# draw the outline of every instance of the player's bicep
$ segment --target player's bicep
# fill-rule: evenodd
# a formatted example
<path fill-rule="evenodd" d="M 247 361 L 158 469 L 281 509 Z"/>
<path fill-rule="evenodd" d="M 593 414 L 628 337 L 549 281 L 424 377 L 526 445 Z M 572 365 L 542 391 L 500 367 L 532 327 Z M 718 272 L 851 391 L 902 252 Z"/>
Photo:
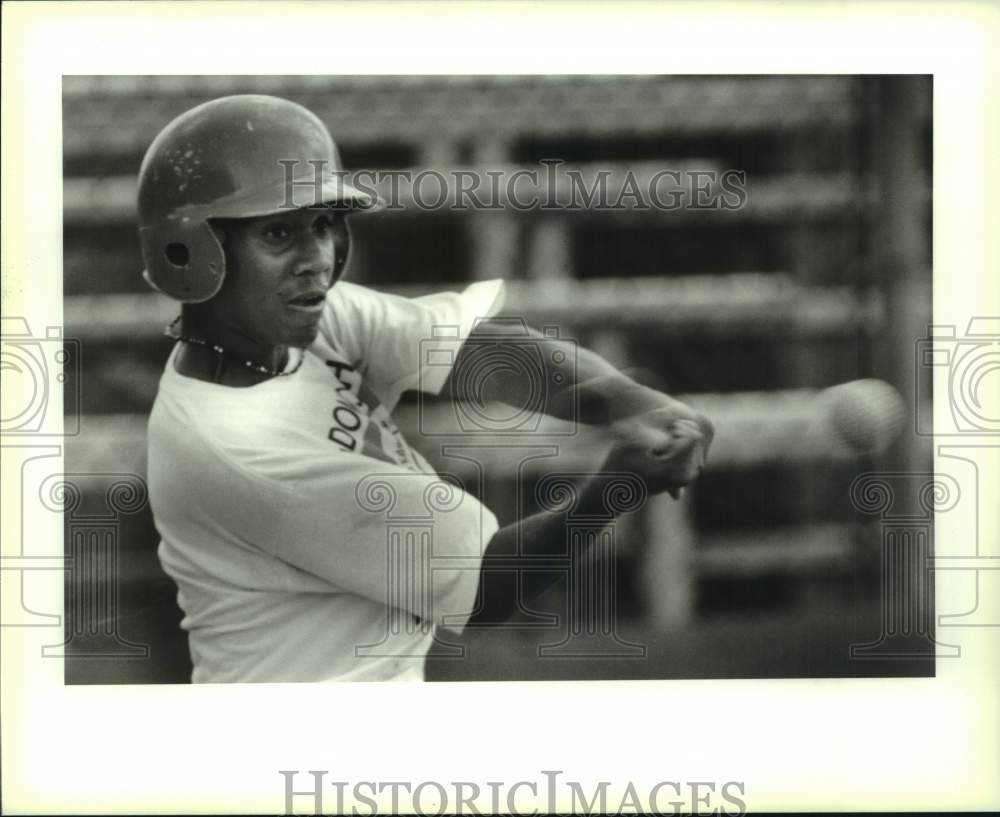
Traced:
<path fill-rule="evenodd" d="M 499 402 L 519 407 L 529 405 L 539 388 L 539 382 L 552 382 L 543 374 L 546 336 L 518 319 L 492 317 L 478 321 L 453 355 L 447 358 L 452 364 L 439 394 L 448 399 L 481 402 Z"/>
<path fill-rule="evenodd" d="M 412 473 L 361 457 L 343 457 L 334 465 L 327 460 L 324 471 L 299 480 L 291 493 L 280 518 L 274 555 L 283 561 L 323 579 L 337 589 L 360 595 L 388 606 L 405 609 L 423 618 L 446 624 L 471 613 L 475 598 L 482 555 L 497 526 L 494 516 L 471 495 L 432 475 Z"/>

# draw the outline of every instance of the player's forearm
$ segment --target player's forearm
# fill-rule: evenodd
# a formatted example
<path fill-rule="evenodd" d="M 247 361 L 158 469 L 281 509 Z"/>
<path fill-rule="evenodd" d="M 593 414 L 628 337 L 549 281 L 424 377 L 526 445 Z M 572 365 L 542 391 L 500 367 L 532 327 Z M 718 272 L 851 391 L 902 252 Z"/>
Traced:
<path fill-rule="evenodd" d="M 568 419 L 576 419 L 589 425 L 606 426 L 620 420 L 652 410 L 672 401 L 665 395 L 635 382 L 625 375 L 612 369 L 612 371 L 590 377 L 582 377 L 579 382 L 554 396 L 551 415 Z"/>
<path fill-rule="evenodd" d="M 523 407 L 533 402 L 549 416 L 594 425 L 605 425 L 658 407 L 669 400 L 665 395 L 636 383 L 597 353 L 567 341 L 546 336 L 534 329 L 520 330 L 527 333 L 511 337 L 503 322 L 486 322 L 477 329 L 476 341 L 500 345 L 506 343 L 535 346 L 533 359 L 542 365 L 542 370 L 524 364 L 512 350 L 508 366 L 483 367 L 476 357 L 483 349 L 476 343 L 468 344 L 460 354 L 446 388 L 448 394 L 456 399 L 483 399 Z M 485 381 L 462 374 L 463 366 L 474 372 L 489 372 Z M 476 394 L 463 394 L 462 389 L 475 386 Z"/>
<path fill-rule="evenodd" d="M 566 486 L 558 509 L 539 513 L 500 529 L 488 544 L 481 567 L 477 608 L 470 621 L 481 624 L 502 622 L 518 611 L 519 602 L 528 602 L 567 573 L 567 533 L 572 519 L 589 518 L 596 525 L 609 524 L 621 511 L 621 497 L 630 495 L 637 499 L 666 491 L 678 498 L 682 489 L 696 479 L 704 465 L 713 432 L 711 423 L 705 417 L 698 421 L 677 417 L 671 407 L 658 407 L 625 422 L 627 428 L 614 443 L 600 472 L 579 484 Z M 587 558 L 586 548 L 573 548 L 572 559 Z"/>
<path fill-rule="evenodd" d="M 559 340 L 540 336 L 536 339 L 541 348 L 541 358 L 546 368 L 543 387 L 547 389 L 544 411 L 550 416 L 600 426 L 608 425 L 618 420 L 656 408 L 667 398 L 658 392 L 635 382 L 594 351 Z"/>
<path fill-rule="evenodd" d="M 498 623 L 508 619 L 518 611 L 519 600 L 528 603 L 566 575 L 568 509 L 562 511 L 540 512 L 500 529 L 489 542 L 482 562 L 476 611 L 469 621 L 474 624 Z M 608 524 L 612 521 L 605 494 L 612 482 L 622 477 L 612 474 L 600 474 L 578 485 L 576 499 L 571 508 L 574 517 L 585 515 L 600 517 L 606 515 Z M 587 556 L 585 551 L 573 554 L 578 558 Z"/>

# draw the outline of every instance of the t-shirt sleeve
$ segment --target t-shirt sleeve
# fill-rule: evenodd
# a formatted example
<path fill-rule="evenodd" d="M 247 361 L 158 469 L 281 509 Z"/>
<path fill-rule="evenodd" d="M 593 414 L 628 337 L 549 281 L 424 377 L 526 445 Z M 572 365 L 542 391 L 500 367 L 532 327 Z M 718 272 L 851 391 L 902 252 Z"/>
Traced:
<path fill-rule="evenodd" d="M 460 632 L 474 610 L 483 553 L 498 527 L 495 516 L 471 494 L 435 475 L 415 473 L 388 464 L 346 454 L 332 459 L 327 455 L 297 457 L 294 478 L 288 487 L 270 547 L 272 555 L 333 585 Z"/>
<path fill-rule="evenodd" d="M 458 349 L 479 320 L 491 317 L 501 310 L 505 293 L 502 279 L 474 283 L 461 292 L 444 292 L 413 298 L 378 292 L 349 282 L 340 282 L 329 291 L 321 329 L 330 341 L 344 350 L 390 410 L 404 391 L 417 390 L 435 394 L 440 392 L 453 365 Z"/>

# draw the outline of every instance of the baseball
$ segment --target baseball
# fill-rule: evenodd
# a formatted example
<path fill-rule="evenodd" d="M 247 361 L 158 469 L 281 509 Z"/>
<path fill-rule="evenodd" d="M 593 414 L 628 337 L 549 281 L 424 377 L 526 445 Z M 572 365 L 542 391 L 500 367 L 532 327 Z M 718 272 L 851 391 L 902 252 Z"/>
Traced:
<path fill-rule="evenodd" d="M 886 449 L 899 436 L 906 422 L 907 408 L 903 398 L 896 389 L 884 381 L 875 379 L 863 379 L 848 382 L 829 388 L 822 394 L 830 424 L 837 437 L 856 453 L 875 453 Z"/>

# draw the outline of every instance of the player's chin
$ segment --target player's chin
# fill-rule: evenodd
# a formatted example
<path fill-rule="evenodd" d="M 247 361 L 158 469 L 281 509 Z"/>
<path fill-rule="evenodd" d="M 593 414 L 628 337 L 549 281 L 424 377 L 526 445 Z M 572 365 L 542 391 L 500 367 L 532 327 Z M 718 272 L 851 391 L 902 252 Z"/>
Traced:
<path fill-rule="evenodd" d="M 319 332 L 317 327 L 306 332 L 302 332 L 289 339 L 287 346 L 299 348 L 305 348 L 311 345 L 315 340 Z"/>
<path fill-rule="evenodd" d="M 304 348 L 310 346 L 315 340 L 319 333 L 319 323 L 318 321 L 300 325 L 287 327 L 283 337 L 284 345 L 291 347 Z"/>
<path fill-rule="evenodd" d="M 285 313 L 281 322 L 281 342 L 289 346 L 307 347 L 318 337 L 321 313 L 317 311 L 313 313 L 302 310 L 288 309 Z"/>

